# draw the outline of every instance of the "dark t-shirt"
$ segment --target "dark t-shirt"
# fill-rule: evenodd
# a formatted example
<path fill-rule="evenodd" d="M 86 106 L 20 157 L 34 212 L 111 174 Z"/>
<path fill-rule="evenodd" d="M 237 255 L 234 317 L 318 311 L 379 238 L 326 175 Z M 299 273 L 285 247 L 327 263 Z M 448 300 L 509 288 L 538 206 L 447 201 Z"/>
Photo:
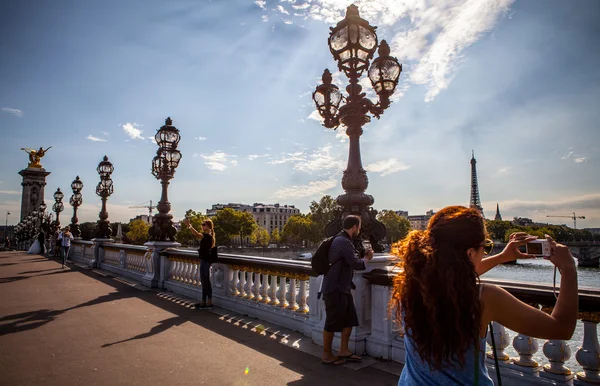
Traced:
<path fill-rule="evenodd" d="M 198 250 L 200 260 L 206 260 L 206 261 L 210 260 L 210 253 L 212 248 L 213 240 L 213 239 L 211 235 L 207 233 L 203 233 L 203 237 L 200 242 L 200 246 Z"/>

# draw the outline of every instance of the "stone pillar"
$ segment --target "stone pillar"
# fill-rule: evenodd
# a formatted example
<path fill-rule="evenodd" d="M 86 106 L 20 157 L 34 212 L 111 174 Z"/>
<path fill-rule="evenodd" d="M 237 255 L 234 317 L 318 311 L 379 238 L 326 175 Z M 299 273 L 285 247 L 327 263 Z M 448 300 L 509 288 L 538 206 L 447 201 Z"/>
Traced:
<path fill-rule="evenodd" d="M 160 268 L 166 268 L 166 264 L 161 267 L 161 262 L 166 263 L 161 259 L 161 252 L 169 248 L 175 248 L 181 246 L 181 243 L 166 241 L 151 241 L 144 244 L 148 249 L 146 256 L 146 271 L 145 276 L 141 279 L 142 284 L 150 288 L 163 287 L 164 283 L 167 279 L 168 272 Z"/>
<path fill-rule="evenodd" d="M 22 220 L 29 213 L 35 209 L 38 209 L 40 204 L 44 199 L 44 189 L 46 185 L 46 177 L 51 173 L 42 168 L 29 167 L 18 172 L 23 178 L 22 184 L 23 188 L 22 193 L 21 212 L 20 219 Z"/>

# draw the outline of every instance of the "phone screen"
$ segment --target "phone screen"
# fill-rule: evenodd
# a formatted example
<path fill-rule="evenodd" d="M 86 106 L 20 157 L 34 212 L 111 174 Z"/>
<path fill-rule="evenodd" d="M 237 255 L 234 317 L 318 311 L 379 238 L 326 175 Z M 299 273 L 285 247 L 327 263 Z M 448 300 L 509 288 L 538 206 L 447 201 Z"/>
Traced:
<path fill-rule="evenodd" d="M 535 255 L 542 255 L 543 253 L 542 248 L 542 244 L 540 243 L 528 243 L 526 244 L 527 252 L 528 254 Z"/>

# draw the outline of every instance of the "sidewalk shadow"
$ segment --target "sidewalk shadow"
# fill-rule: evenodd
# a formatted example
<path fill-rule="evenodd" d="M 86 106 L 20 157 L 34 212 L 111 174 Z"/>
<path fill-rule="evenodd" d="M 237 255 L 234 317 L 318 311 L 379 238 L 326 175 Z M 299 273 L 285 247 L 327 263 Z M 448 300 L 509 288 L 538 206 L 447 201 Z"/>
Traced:
<path fill-rule="evenodd" d="M 108 343 L 101 346 L 103 348 L 110 347 L 110 346 L 126 342 L 147 338 L 165 331 L 172 327 L 181 325 L 189 320 L 180 316 L 176 316 L 178 317 L 174 317 L 160 321 L 158 325 L 151 328 L 148 332 L 136 335 L 136 336 L 123 340 L 111 343 Z"/>

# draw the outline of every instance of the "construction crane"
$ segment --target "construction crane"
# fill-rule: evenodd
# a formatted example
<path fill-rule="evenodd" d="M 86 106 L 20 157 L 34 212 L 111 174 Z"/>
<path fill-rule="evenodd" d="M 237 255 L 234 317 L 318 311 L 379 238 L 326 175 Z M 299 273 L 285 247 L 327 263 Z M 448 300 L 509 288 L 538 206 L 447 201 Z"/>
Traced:
<path fill-rule="evenodd" d="M 148 222 L 152 222 L 153 213 L 152 215 L 152 213 L 153 209 L 157 209 L 157 206 L 153 206 L 152 204 L 152 200 L 149 200 L 151 201 L 139 205 L 133 206 L 128 207 L 131 208 L 144 208 L 148 209 L 149 213 L 149 217 Z M 144 205 L 147 204 L 149 205 Z"/>
<path fill-rule="evenodd" d="M 566 215 L 559 215 L 551 216 L 549 215 L 545 217 L 567 218 L 569 218 L 573 219 L 574 223 L 574 229 L 577 229 L 576 224 L 576 219 L 585 219 L 585 216 L 577 216 L 575 212 L 573 212 L 573 214 L 568 216 Z"/>

